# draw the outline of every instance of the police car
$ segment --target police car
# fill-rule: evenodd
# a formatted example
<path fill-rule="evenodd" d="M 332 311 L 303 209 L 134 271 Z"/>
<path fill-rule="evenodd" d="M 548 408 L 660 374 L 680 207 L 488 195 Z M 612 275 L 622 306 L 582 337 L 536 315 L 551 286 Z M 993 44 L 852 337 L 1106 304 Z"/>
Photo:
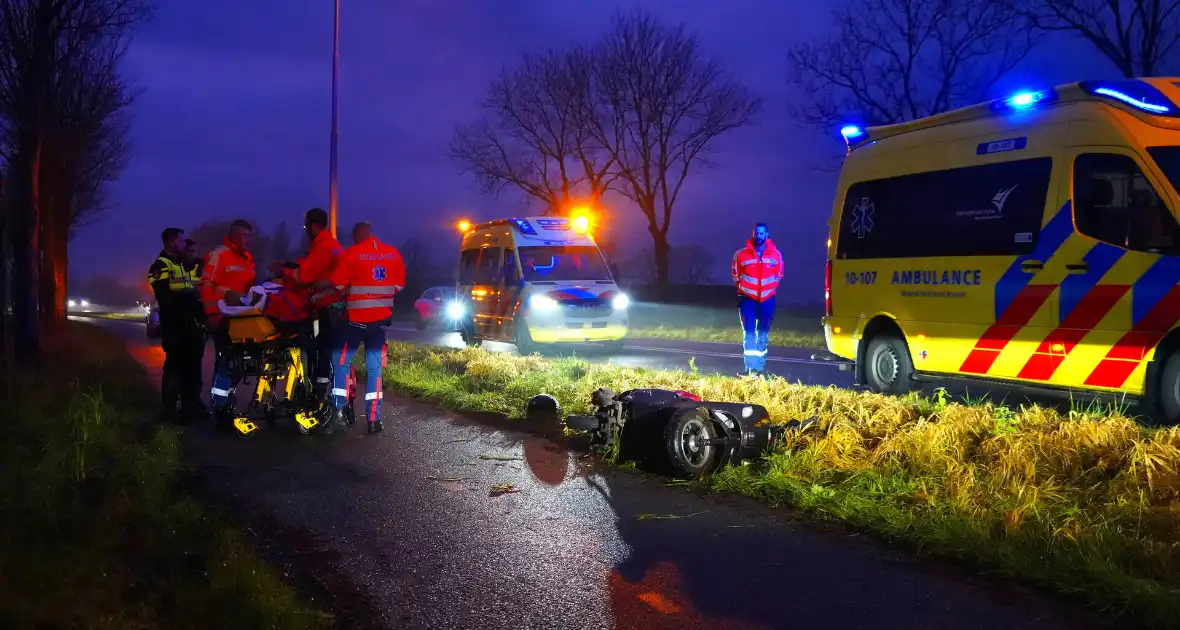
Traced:
<path fill-rule="evenodd" d="M 604 258 L 589 231 L 589 222 L 586 218 L 530 217 L 503 219 L 476 225 L 464 225 L 455 301 L 448 306 L 446 311 L 467 344 L 474 345 L 489 339 L 515 344 L 522 355 L 559 343 L 597 343 L 612 351 L 620 350 L 627 332 L 629 299 L 617 285 Z"/>
<path fill-rule="evenodd" d="M 909 123 L 863 129 L 852 125 L 841 130 L 850 148 L 839 179 L 827 250 L 825 334 L 829 352 L 855 362 L 857 381 L 879 392 L 904 393 L 925 375 L 961 376 L 1052 388 L 1142 395 L 1166 422 L 1180 422 L 1180 226 L 1180 79 L 1151 78 L 1110 82 L 1081 82 L 1040 91 L 1031 91 Z"/>

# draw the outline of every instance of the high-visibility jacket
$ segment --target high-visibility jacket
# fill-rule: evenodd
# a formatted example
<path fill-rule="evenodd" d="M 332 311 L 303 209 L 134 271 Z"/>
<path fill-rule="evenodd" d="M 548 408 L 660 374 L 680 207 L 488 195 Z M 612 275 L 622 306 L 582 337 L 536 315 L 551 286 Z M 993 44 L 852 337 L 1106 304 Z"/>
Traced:
<path fill-rule="evenodd" d="M 149 269 L 148 280 L 160 309 L 171 320 L 195 315 L 197 300 L 195 285 L 190 274 L 181 261 L 161 251 Z"/>
<path fill-rule="evenodd" d="M 223 245 L 211 251 L 208 255 L 202 272 L 201 295 L 205 313 L 215 320 L 220 317 L 218 301 L 224 298 L 227 291 L 234 291 L 240 294 L 245 294 L 253 284 L 255 277 L 255 263 L 249 252 L 235 248 L 226 237 Z"/>
<path fill-rule="evenodd" d="M 322 230 L 312 241 L 307 255 L 298 261 L 298 268 L 284 270 L 283 276 L 304 285 L 314 285 L 321 281 L 329 279 L 343 250 L 339 242 L 328 230 Z M 315 292 L 310 296 L 316 309 L 321 309 L 341 301 L 344 296 L 334 287 L 329 287 Z"/>
<path fill-rule="evenodd" d="M 775 295 L 778 286 L 784 275 L 784 268 L 781 253 L 770 239 L 766 239 L 761 255 L 757 252 L 753 243 L 748 241 L 745 247 L 736 252 L 732 260 L 731 273 L 739 293 L 760 302 L 765 301 Z"/>
<path fill-rule="evenodd" d="M 344 250 L 331 276 L 331 283 L 345 295 L 345 308 L 349 321 L 366 324 L 380 322 L 391 317 L 395 295 L 404 287 L 406 274 L 403 260 L 398 250 L 372 237 Z"/>

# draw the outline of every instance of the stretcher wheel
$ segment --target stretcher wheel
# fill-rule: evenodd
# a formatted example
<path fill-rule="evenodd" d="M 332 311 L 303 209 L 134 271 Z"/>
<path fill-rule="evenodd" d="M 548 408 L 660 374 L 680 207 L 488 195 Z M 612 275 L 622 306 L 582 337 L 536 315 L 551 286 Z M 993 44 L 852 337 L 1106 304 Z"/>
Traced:
<path fill-rule="evenodd" d="M 669 463 L 676 475 L 694 478 L 699 477 L 715 469 L 720 455 L 720 449 L 708 441 L 719 437 L 707 410 L 703 407 L 681 408 L 674 414 L 665 427 L 664 441 Z"/>

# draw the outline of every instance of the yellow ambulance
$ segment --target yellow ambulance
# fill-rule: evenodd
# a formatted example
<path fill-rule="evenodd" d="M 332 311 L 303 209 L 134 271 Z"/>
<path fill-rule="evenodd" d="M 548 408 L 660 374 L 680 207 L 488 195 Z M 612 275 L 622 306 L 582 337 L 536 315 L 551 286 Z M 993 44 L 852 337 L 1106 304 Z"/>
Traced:
<path fill-rule="evenodd" d="M 825 337 L 830 353 L 854 362 L 857 382 L 879 392 L 904 393 L 925 376 L 959 376 L 1050 388 L 1124 393 L 1143 397 L 1164 421 L 1180 423 L 1180 223 L 1180 78 L 1151 78 L 1108 82 L 1083 82 L 1029 92 L 907 123 L 863 129 L 852 125 L 841 130 L 850 149 L 839 178 L 827 252 Z"/>
<path fill-rule="evenodd" d="M 613 352 L 621 351 L 628 324 L 629 297 L 619 289 L 608 265 L 591 234 L 589 222 L 585 217 L 530 217 L 497 220 L 476 225 L 463 224 L 455 303 L 447 305 L 447 313 L 468 346 L 487 340 L 514 343 L 521 354 L 528 354 L 556 343 L 596 343 Z"/>

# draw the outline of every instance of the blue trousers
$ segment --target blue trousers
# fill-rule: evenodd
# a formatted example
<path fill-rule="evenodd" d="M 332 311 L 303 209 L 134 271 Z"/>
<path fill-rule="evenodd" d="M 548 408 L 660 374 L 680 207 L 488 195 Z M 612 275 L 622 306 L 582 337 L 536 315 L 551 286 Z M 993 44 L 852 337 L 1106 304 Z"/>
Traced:
<path fill-rule="evenodd" d="M 333 331 L 333 387 L 331 392 L 333 404 L 336 409 L 344 409 L 348 403 L 348 380 L 350 372 L 349 367 L 360 345 L 365 345 L 366 382 L 365 407 L 369 422 L 380 420 L 381 401 L 383 397 L 381 378 L 386 361 L 386 340 L 384 326 L 373 324 L 363 327 L 357 324 L 343 323 Z"/>
<path fill-rule="evenodd" d="M 743 356 L 746 370 L 762 371 L 765 367 L 769 344 L 769 334 L 774 317 L 775 303 L 775 297 L 772 296 L 761 302 L 749 297 L 743 297 L 739 306 L 739 311 L 743 333 Z"/>

